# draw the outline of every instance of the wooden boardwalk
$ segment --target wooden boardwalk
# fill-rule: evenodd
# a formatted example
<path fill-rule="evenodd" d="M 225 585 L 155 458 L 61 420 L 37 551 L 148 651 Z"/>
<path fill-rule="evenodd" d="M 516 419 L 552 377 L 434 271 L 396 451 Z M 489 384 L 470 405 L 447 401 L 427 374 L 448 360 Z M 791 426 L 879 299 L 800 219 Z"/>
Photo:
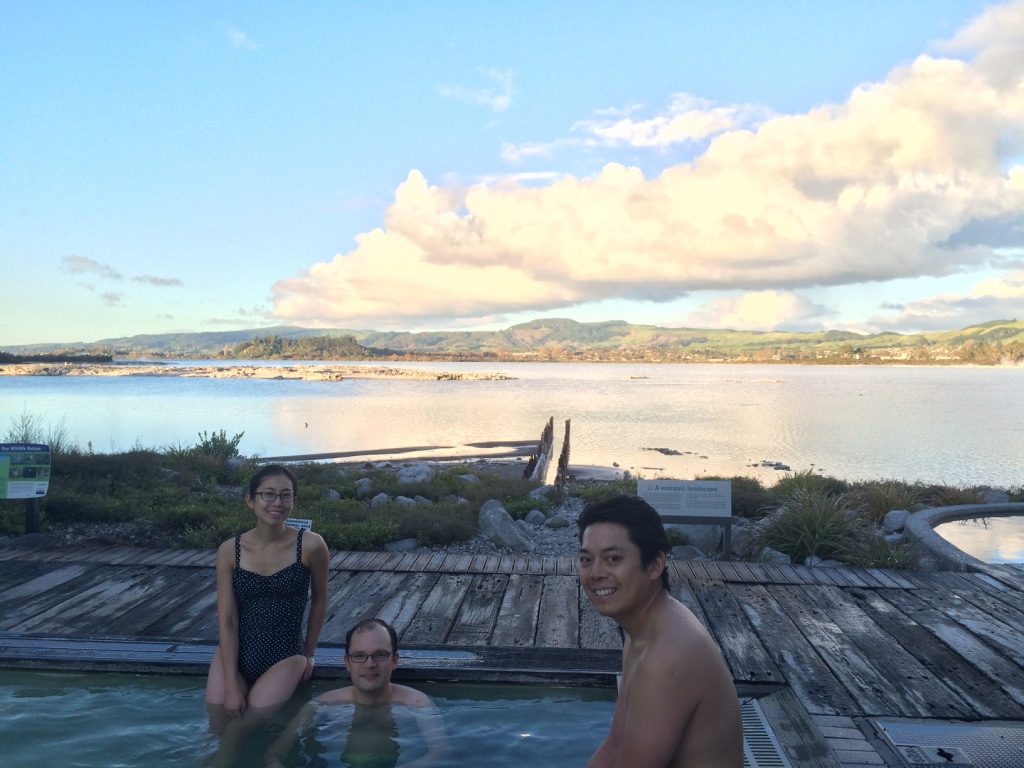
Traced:
<path fill-rule="evenodd" d="M 674 595 L 693 610 L 717 640 L 741 695 L 757 696 L 795 766 L 847 766 L 899 764 L 876 735 L 869 718 L 899 717 L 933 719 L 1024 721 L 1024 571 L 992 566 L 984 573 L 914 573 L 852 568 L 817 568 L 729 562 L 673 562 L 669 563 Z M 318 676 L 340 676 L 345 631 L 358 619 L 376 615 L 393 623 L 401 637 L 404 679 L 570 680 L 612 685 L 621 659 L 621 641 L 615 625 L 595 612 L 579 587 L 575 557 L 489 556 L 378 552 L 334 554 L 331 559 L 329 603 L 318 656 Z M 213 551 L 97 547 L 42 548 L 0 547 L 0 666 L 136 669 L 203 673 L 217 640 Z"/>

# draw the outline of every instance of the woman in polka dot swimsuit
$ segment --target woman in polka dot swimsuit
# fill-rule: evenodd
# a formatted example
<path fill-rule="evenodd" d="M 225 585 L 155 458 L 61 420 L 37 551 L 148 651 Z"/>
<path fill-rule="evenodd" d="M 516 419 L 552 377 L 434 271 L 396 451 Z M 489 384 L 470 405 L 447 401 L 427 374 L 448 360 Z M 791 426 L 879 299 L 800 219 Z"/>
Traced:
<path fill-rule="evenodd" d="M 292 696 L 299 683 L 310 678 L 313 670 L 315 649 L 324 620 L 327 601 L 328 549 L 320 535 L 298 531 L 284 524 L 294 509 L 297 487 L 293 473 L 282 465 L 267 465 L 252 476 L 244 501 L 255 514 L 255 528 L 222 543 L 217 552 L 217 605 L 220 643 L 210 665 L 205 698 L 216 730 L 249 711 L 254 715 L 269 715 Z M 304 640 L 301 625 L 308 595 L 310 608 Z"/>

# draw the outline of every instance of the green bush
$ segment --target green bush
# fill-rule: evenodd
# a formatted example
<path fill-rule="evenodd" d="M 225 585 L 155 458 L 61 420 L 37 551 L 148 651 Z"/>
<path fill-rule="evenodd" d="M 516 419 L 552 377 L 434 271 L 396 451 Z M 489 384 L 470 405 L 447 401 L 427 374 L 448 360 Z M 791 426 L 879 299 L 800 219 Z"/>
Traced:
<path fill-rule="evenodd" d="M 976 487 L 959 485 L 953 486 L 941 484 L 932 484 L 922 490 L 922 503 L 929 507 L 952 506 L 978 504 L 984 503 L 984 497 L 982 489 Z"/>
<path fill-rule="evenodd" d="M 840 559 L 852 566 L 894 569 L 913 569 L 919 566 L 919 557 L 907 544 L 891 544 L 871 529 L 865 529 L 847 544 Z"/>
<path fill-rule="evenodd" d="M 923 488 L 920 484 L 910 484 L 896 480 L 882 480 L 855 484 L 847 495 L 862 507 L 865 517 L 876 524 L 880 523 L 889 511 L 899 509 L 914 511 L 921 507 Z"/>
<path fill-rule="evenodd" d="M 823 492 L 795 489 L 781 504 L 782 512 L 761 532 L 760 543 L 789 555 L 796 562 L 802 562 L 812 555 L 826 559 L 841 557 L 858 533 L 857 511 L 844 497 L 830 496 Z"/>
<path fill-rule="evenodd" d="M 635 496 L 637 492 L 637 482 L 635 478 L 628 478 L 624 478 L 607 481 L 579 483 L 575 484 L 571 487 L 571 494 L 583 499 L 586 504 L 605 501 L 619 495 Z"/>
<path fill-rule="evenodd" d="M 733 516 L 748 518 L 761 518 L 767 510 L 775 505 L 777 498 L 774 493 L 766 489 L 758 479 L 745 476 L 732 476 L 728 477 L 712 476 L 700 477 L 701 480 L 729 481 L 731 485 L 731 499 Z"/>
<path fill-rule="evenodd" d="M 781 500 L 789 498 L 799 492 L 815 494 L 819 493 L 828 496 L 839 496 L 848 490 L 848 483 L 835 477 L 818 474 L 811 470 L 803 470 L 780 478 L 771 489 L 772 493 Z"/>

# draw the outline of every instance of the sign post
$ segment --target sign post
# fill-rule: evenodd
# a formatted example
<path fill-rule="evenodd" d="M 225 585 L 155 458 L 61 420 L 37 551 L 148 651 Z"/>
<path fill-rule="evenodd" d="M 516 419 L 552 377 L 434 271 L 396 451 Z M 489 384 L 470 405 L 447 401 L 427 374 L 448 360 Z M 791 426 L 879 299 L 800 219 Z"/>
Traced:
<path fill-rule="evenodd" d="M 0 443 L 0 498 L 9 499 L 25 499 L 25 533 L 39 533 L 41 518 L 41 500 L 47 494 L 51 468 L 51 459 L 50 448 L 47 444 L 25 443 Z"/>

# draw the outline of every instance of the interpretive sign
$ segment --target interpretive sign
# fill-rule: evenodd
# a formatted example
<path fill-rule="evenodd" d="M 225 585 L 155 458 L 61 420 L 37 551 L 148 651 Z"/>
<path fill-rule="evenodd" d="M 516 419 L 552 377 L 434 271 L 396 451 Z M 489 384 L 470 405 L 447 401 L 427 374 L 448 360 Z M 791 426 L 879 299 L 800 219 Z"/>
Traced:
<path fill-rule="evenodd" d="M 0 443 L 0 499 L 31 499 L 44 497 L 47 493 L 51 467 L 50 447 L 45 444 L 21 443 Z"/>
<path fill-rule="evenodd" d="M 303 530 L 312 531 L 312 519 L 292 518 L 288 518 L 285 522 L 285 524 L 298 530 Z"/>
<path fill-rule="evenodd" d="M 648 480 L 637 479 L 637 494 L 662 515 L 704 517 L 731 517 L 731 481 L 689 481 L 665 479 Z"/>

